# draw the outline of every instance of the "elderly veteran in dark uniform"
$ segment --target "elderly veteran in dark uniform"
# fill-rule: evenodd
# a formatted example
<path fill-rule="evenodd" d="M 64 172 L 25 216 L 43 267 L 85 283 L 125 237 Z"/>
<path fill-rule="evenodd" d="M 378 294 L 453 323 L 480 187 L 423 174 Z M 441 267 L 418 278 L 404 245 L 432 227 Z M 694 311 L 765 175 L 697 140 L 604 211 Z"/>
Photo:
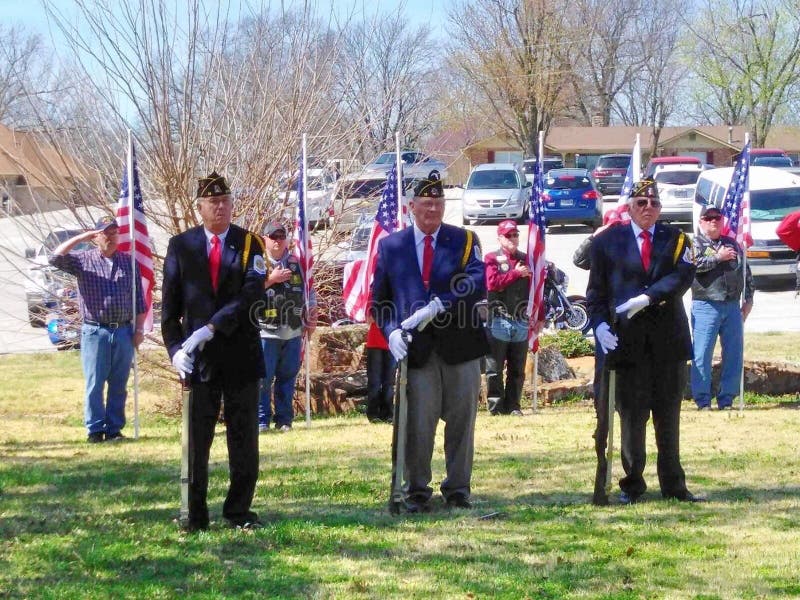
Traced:
<path fill-rule="evenodd" d="M 613 368 L 617 375 L 617 406 L 621 423 L 621 455 L 625 475 L 620 481 L 620 503 L 627 504 L 637 501 L 647 488 L 643 475 L 645 465 L 645 430 L 648 419 L 652 415 L 658 452 L 657 471 L 662 497 L 685 501 L 699 501 L 687 488 L 679 456 L 679 429 L 680 407 L 685 384 L 686 362 L 691 356 L 691 341 L 682 296 L 690 287 L 695 273 L 690 240 L 679 229 L 657 222 L 661 209 L 656 183 L 650 179 L 634 183 L 628 203 L 632 223 L 609 228 L 594 238 L 591 250 L 591 266 L 587 296 L 596 341 L 605 353 L 605 374 Z M 605 470 L 604 453 L 598 448 L 598 475 Z M 596 440 L 604 449 L 606 440 Z"/>
<path fill-rule="evenodd" d="M 207 530 L 209 523 L 207 497 L 209 453 L 221 403 L 224 398 L 230 482 L 222 513 L 229 526 L 254 529 L 260 526 L 257 515 L 250 510 L 258 474 L 258 414 L 259 382 L 265 373 L 257 322 L 255 315 L 261 304 L 266 273 L 261 238 L 231 223 L 233 199 L 225 178 L 214 172 L 198 181 L 197 205 L 203 224 L 170 238 L 165 260 L 162 293 L 162 335 L 174 368 L 191 380 L 191 482 L 189 490 L 189 521 L 180 525 L 185 531 Z"/>
<path fill-rule="evenodd" d="M 127 394 L 126 388 L 135 348 L 139 346 L 144 339 L 143 326 L 146 310 L 138 267 L 133 271 L 129 254 L 118 251 L 118 224 L 112 217 L 106 216 L 97 221 L 94 229 L 76 235 L 56 247 L 49 259 L 51 265 L 77 277 L 80 313 L 82 318 L 81 339 L 81 360 L 85 381 L 85 423 L 88 433 L 87 442 L 92 443 L 121 440 L 124 436 L 121 431 L 125 424 L 124 408 Z M 76 252 L 71 252 L 77 245 L 91 240 L 97 248 Z M 136 309 L 134 312 L 131 285 L 136 282 Z M 107 383 L 105 405 L 102 397 Z"/>
<path fill-rule="evenodd" d="M 471 478 L 474 447 L 474 429 L 480 385 L 480 358 L 489 351 L 484 329 L 475 305 L 486 298 L 485 274 L 478 241 L 470 231 L 442 223 L 445 206 L 442 185 L 437 170 L 416 185 L 410 205 L 415 225 L 392 234 L 380 241 L 371 297 L 371 314 L 386 337 L 393 356 L 399 361 L 408 356 L 408 418 L 406 472 L 406 505 L 409 512 L 425 512 L 431 509 L 431 461 L 437 424 L 441 418 L 445 423 L 444 440 L 446 475 L 439 488 L 449 508 L 470 508 Z M 402 330 L 411 332 L 412 339 L 408 346 L 403 338 Z"/>
<path fill-rule="evenodd" d="M 699 226 L 693 245 L 696 267 L 696 275 L 692 285 L 692 305 L 693 357 L 691 375 L 692 396 L 699 410 L 709 410 L 712 394 L 712 355 L 718 336 L 722 352 L 720 386 L 716 397 L 719 410 L 731 409 L 734 398 L 739 395 L 743 362 L 743 325 L 753 306 L 754 288 L 751 270 L 744 260 L 743 252 L 734 238 L 722 235 L 722 212 L 715 206 L 710 205 L 702 207 Z M 742 272 L 746 265 L 746 277 Z"/>
<path fill-rule="evenodd" d="M 519 232 L 515 220 L 504 220 L 496 228 L 501 249 L 486 254 L 484 258 L 488 293 L 488 324 L 490 352 L 486 360 L 488 410 L 493 415 L 503 414 L 522 416 L 520 404 L 525 374 L 525 366 L 528 350 L 528 320 L 526 315 L 531 279 L 526 255 L 518 250 Z"/>

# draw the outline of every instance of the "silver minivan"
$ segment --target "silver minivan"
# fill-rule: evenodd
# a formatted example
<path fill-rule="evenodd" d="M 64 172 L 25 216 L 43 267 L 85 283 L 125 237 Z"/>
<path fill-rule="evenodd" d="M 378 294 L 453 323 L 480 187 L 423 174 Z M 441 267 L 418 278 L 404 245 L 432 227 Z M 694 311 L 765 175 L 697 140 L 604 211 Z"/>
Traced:
<path fill-rule="evenodd" d="M 496 220 L 513 219 L 520 223 L 526 223 L 531 184 L 527 181 L 520 165 L 515 163 L 489 163 L 476 166 L 471 172 L 462 196 L 462 217 L 465 225 L 488 219 Z"/>

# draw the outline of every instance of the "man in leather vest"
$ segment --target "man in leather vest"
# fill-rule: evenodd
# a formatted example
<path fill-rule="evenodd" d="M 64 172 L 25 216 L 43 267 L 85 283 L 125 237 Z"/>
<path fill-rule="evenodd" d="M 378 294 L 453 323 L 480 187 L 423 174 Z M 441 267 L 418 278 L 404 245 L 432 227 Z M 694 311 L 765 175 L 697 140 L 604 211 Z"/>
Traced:
<path fill-rule="evenodd" d="M 313 332 L 316 324 L 316 297 L 312 288 L 309 297 L 309 311 L 304 310 L 304 285 L 299 259 L 288 251 L 287 231 L 284 225 L 273 221 L 264 228 L 266 251 L 267 278 L 265 282 L 264 309 L 258 316 L 261 330 L 261 340 L 266 373 L 262 383 L 259 406 L 259 431 L 267 431 L 273 418 L 272 401 L 274 396 L 274 421 L 276 431 L 287 432 L 291 430 L 294 416 L 293 399 L 296 378 L 301 366 L 302 336 Z"/>
<path fill-rule="evenodd" d="M 519 233 L 515 220 L 504 220 L 498 226 L 497 231 L 500 250 L 486 254 L 485 259 L 489 315 L 488 326 L 491 351 L 486 362 L 488 409 L 492 415 L 505 414 L 521 417 L 520 402 L 524 380 L 528 346 L 528 321 L 525 313 L 527 306 L 531 279 L 525 254 L 518 250 Z M 504 367 L 506 372 L 505 383 L 503 375 Z"/>

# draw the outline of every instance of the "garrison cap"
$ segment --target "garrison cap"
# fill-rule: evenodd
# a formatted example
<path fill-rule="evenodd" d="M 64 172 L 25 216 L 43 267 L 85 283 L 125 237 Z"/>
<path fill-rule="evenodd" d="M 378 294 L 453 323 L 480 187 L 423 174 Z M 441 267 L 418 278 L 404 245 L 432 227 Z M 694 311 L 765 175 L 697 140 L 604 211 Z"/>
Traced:
<path fill-rule="evenodd" d="M 439 198 L 444 196 L 443 187 L 440 174 L 438 170 L 432 170 L 425 179 L 420 179 L 416 184 L 414 190 L 414 197 L 428 197 Z"/>
<path fill-rule="evenodd" d="M 656 181 L 649 179 L 645 179 L 633 183 L 630 195 L 631 198 L 635 197 L 658 198 L 658 191 Z"/>
<path fill-rule="evenodd" d="M 231 191 L 224 177 L 220 175 L 215 171 L 212 171 L 212 173 L 206 177 L 202 177 L 198 179 L 197 197 L 200 198 L 220 196 L 230 194 Z"/>

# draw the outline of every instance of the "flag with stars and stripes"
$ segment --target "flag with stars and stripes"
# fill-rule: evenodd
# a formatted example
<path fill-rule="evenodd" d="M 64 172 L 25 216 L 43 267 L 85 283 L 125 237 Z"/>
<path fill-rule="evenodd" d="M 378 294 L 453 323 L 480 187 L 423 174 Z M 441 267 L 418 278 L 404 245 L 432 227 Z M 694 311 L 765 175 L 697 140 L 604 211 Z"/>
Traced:
<path fill-rule="evenodd" d="M 529 221 L 527 245 L 527 261 L 531 276 L 527 313 L 529 317 L 528 345 L 531 352 L 536 352 L 539 346 L 538 335 L 535 329 L 535 325 L 540 319 L 540 314 L 543 310 L 543 294 L 546 275 L 545 242 L 545 228 L 544 207 L 542 202 L 543 186 L 542 161 L 540 156 L 534 167 L 534 180 L 532 188 L 529 210 Z"/>
<path fill-rule="evenodd" d="M 146 316 L 143 329 L 147 332 L 152 331 L 153 323 L 152 296 L 155 282 L 151 243 L 144 209 L 134 145 L 132 139 L 129 143 L 127 163 L 123 175 L 116 216 L 119 227 L 119 237 L 118 250 L 133 254 L 141 277 L 142 294 L 144 298 L 146 307 Z M 133 181 L 132 194 L 129 185 L 129 172 Z M 136 243 L 131 245 L 132 236 Z"/>
<path fill-rule="evenodd" d="M 630 223 L 630 218 L 628 202 L 633 185 L 640 177 L 640 142 L 638 136 L 633 148 L 631 158 L 626 173 L 617 203 L 617 213 L 621 222 L 626 223 Z"/>
<path fill-rule="evenodd" d="M 749 184 L 750 152 L 750 142 L 747 141 L 735 166 L 732 175 L 721 209 L 723 217 L 723 227 L 722 234 L 735 238 L 740 247 L 744 249 L 752 245 L 752 239 L 750 233 Z"/>
<path fill-rule="evenodd" d="M 301 165 L 298 173 L 297 186 L 297 214 L 295 226 L 295 241 L 294 252 L 300 265 L 304 288 L 304 299 L 307 307 L 314 286 L 313 269 L 314 263 L 311 238 L 308 230 L 305 207 L 305 195 L 303 166 Z"/>
<path fill-rule="evenodd" d="M 345 275 L 343 281 L 343 296 L 346 314 L 353 320 L 360 322 L 365 321 L 368 304 L 377 258 L 377 251 L 380 240 L 397 230 L 402 228 L 403 224 L 398 217 L 399 204 L 402 200 L 398 195 L 398 177 L 396 165 L 394 165 L 388 175 L 375 216 L 368 245 L 366 258 L 362 261 L 355 261 L 345 266 Z"/>

